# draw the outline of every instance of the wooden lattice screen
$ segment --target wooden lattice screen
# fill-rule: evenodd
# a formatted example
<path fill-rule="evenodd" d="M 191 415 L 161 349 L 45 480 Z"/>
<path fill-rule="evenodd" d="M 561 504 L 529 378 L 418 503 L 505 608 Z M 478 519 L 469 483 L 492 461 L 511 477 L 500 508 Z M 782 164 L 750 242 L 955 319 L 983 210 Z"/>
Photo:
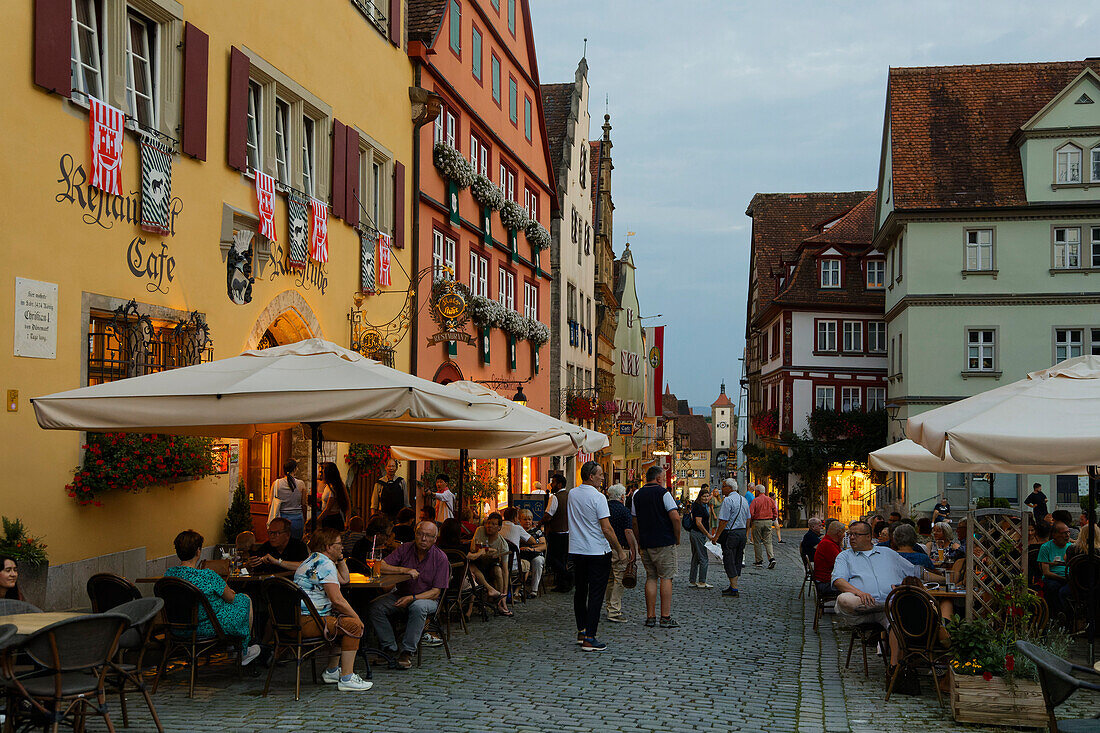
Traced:
<path fill-rule="evenodd" d="M 995 593 L 1017 576 L 1028 577 L 1028 566 L 1027 541 L 1030 512 L 1026 511 L 989 508 L 967 512 L 967 532 L 969 536 L 965 538 L 967 554 L 966 559 L 967 590 L 966 601 L 966 616 L 968 620 L 994 612 L 990 605 Z"/>

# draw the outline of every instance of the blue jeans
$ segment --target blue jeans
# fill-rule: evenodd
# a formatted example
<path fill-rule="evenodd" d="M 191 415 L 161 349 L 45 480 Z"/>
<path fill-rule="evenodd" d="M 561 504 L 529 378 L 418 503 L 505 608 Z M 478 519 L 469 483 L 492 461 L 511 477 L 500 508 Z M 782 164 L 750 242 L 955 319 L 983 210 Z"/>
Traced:
<path fill-rule="evenodd" d="M 290 533 L 292 538 L 301 540 L 304 532 L 304 518 L 301 511 L 296 511 L 291 513 L 279 513 L 279 517 L 283 518 L 290 522 Z"/>
<path fill-rule="evenodd" d="M 709 554 L 705 545 L 708 538 L 701 532 L 693 528 L 689 533 L 692 556 L 689 575 L 689 583 L 706 582 L 709 568 Z"/>
<path fill-rule="evenodd" d="M 438 604 L 436 600 L 419 599 L 412 601 L 407 608 L 400 608 L 395 605 L 398 597 L 395 593 L 387 593 L 369 603 L 368 616 L 378 638 L 381 648 L 390 652 L 396 651 L 398 646 L 390 618 L 408 613 L 408 617 L 404 636 L 401 642 L 401 652 L 415 653 L 428 617 L 436 611 Z"/>

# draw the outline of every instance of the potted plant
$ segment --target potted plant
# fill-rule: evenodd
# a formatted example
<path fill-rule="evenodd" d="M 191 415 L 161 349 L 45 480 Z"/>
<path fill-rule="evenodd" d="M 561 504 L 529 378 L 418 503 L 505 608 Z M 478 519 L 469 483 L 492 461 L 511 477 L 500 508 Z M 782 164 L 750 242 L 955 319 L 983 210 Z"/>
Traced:
<path fill-rule="evenodd" d="M 544 250 L 550 247 L 551 241 L 551 236 L 548 230 L 535 220 L 529 220 L 524 229 L 527 238 L 532 247 L 538 250 Z"/>
<path fill-rule="evenodd" d="M 433 161 L 441 175 L 453 183 L 459 190 L 467 188 L 473 183 L 475 174 L 471 165 L 458 150 L 444 142 L 435 142 L 433 149 Z"/>
<path fill-rule="evenodd" d="M 488 211 L 496 211 L 500 210 L 505 201 L 504 195 L 500 188 L 495 185 L 488 177 L 482 174 L 475 174 L 470 189 L 473 198 Z"/>
<path fill-rule="evenodd" d="M 19 571 L 19 586 L 25 598 L 39 605 L 45 605 L 48 568 L 48 556 L 45 544 L 40 537 L 29 535 L 21 519 L 12 519 L 2 516 L 3 533 L 0 537 L 0 553 L 8 556 L 15 560 Z"/>
<path fill-rule="evenodd" d="M 527 224 L 529 220 L 525 210 L 517 202 L 506 200 L 500 210 L 501 221 L 505 228 L 511 231 L 525 230 Z"/>

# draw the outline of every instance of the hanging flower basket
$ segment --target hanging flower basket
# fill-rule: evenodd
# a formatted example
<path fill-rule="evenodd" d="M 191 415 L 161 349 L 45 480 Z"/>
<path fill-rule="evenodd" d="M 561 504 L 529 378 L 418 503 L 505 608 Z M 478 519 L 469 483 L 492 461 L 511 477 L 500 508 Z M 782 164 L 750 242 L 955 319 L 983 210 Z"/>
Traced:
<path fill-rule="evenodd" d="M 581 396 L 576 396 L 569 399 L 566 409 L 568 418 L 584 421 L 592 421 L 596 419 L 596 410 L 592 399 Z"/>
<path fill-rule="evenodd" d="M 474 169 L 458 150 L 444 142 L 436 142 L 433 149 L 433 162 L 442 175 L 453 183 L 461 190 L 469 187 L 474 179 Z"/>
<path fill-rule="evenodd" d="M 473 197 L 476 201 L 487 209 L 493 211 L 499 211 L 505 202 L 505 198 L 503 193 L 487 176 L 480 174 L 476 174 L 470 186 L 470 190 Z"/>
<path fill-rule="evenodd" d="M 544 250 L 550 247 L 551 241 L 551 236 L 548 230 L 536 221 L 529 220 L 524 230 L 528 241 L 536 250 Z"/>
<path fill-rule="evenodd" d="M 778 435 L 779 422 L 777 409 L 773 409 L 768 411 L 760 413 L 752 417 L 750 421 L 753 430 L 758 436 L 765 437 L 774 437 Z"/>
<path fill-rule="evenodd" d="M 348 465 L 353 465 L 361 472 L 381 472 L 385 467 L 391 456 L 389 447 L 382 445 L 355 443 L 350 445 L 345 460 Z"/>
<path fill-rule="evenodd" d="M 539 349 L 550 340 L 551 333 L 549 327 L 538 321 L 528 319 L 528 331 L 527 340 L 532 344 L 535 349 Z"/>
<path fill-rule="evenodd" d="M 66 488 L 68 495 L 82 505 L 93 504 L 101 507 L 100 494 L 111 491 L 141 491 L 156 485 L 163 485 L 202 478 L 215 472 L 215 459 L 212 451 L 213 441 L 208 438 L 152 434 L 120 433 L 90 434 L 88 443 L 84 447 L 84 465 L 75 470 L 73 480 Z"/>
<path fill-rule="evenodd" d="M 517 202 L 506 200 L 500 210 L 500 216 L 502 223 L 507 229 L 519 231 L 524 230 L 529 220 L 526 211 Z"/>
<path fill-rule="evenodd" d="M 480 295 L 475 295 L 470 298 L 469 312 L 472 321 L 483 328 L 491 328 L 500 325 L 504 313 L 504 309 L 499 302 Z"/>
<path fill-rule="evenodd" d="M 503 313 L 500 320 L 499 327 L 514 338 L 518 340 L 523 340 L 528 337 L 529 329 L 529 320 L 519 313 L 507 308 L 502 308 Z"/>

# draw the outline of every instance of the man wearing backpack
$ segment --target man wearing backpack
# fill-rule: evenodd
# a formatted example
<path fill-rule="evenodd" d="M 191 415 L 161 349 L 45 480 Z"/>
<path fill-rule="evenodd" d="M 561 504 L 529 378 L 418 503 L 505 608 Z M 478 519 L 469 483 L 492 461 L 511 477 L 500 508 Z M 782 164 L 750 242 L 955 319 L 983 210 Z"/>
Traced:
<path fill-rule="evenodd" d="M 680 543 L 681 521 L 675 500 L 670 492 L 660 483 L 665 471 L 661 467 L 653 466 L 646 471 L 646 483 L 634 495 L 632 507 L 634 533 L 641 548 L 642 559 L 646 572 L 645 592 L 647 612 L 645 627 L 657 626 L 656 607 L 658 592 L 660 596 L 660 628 L 676 628 L 680 625 L 671 617 L 672 580 L 676 570 L 676 545 Z"/>
<path fill-rule="evenodd" d="M 376 482 L 372 496 L 371 507 L 372 511 L 380 511 L 394 521 L 401 509 L 409 505 L 404 479 L 395 475 L 398 469 L 398 462 L 391 458 L 387 463 L 385 477 Z"/>

